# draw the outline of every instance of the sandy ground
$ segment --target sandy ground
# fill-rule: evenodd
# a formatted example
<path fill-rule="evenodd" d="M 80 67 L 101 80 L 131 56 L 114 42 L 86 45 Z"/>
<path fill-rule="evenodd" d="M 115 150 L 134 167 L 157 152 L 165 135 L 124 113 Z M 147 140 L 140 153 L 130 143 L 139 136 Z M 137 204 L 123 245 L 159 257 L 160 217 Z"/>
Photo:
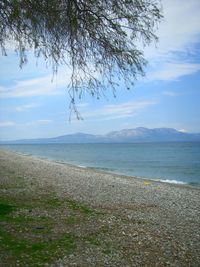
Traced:
<path fill-rule="evenodd" d="M 115 255 L 116 260 L 108 257 L 102 260 L 98 253 L 93 250 L 84 251 L 84 255 L 74 254 L 70 257 L 63 258 L 52 266 L 178 266 L 200 266 L 200 189 L 195 187 L 182 185 L 176 185 L 144 180 L 132 177 L 128 177 L 112 174 L 102 172 L 91 169 L 78 167 L 15 153 L 1 150 L 0 153 L 0 161 L 4 163 L 4 166 L 12 166 L 19 175 L 23 176 L 26 181 L 28 190 L 35 191 L 37 188 L 43 191 L 52 191 L 60 198 L 71 198 L 86 204 L 93 208 L 106 212 L 113 218 L 119 218 L 128 222 L 123 229 L 118 228 L 125 237 L 122 241 L 122 245 L 124 249 L 131 250 L 136 249 L 137 253 L 132 252 L 133 256 L 128 262 L 120 260 L 119 255 Z M 133 244 L 137 244 L 137 248 Z"/>

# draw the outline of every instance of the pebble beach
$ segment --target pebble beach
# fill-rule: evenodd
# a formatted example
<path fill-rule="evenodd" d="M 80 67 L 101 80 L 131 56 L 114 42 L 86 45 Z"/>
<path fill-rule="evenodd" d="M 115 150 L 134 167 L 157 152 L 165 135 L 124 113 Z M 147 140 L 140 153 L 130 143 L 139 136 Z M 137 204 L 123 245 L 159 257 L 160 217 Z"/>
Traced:
<path fill-rule="evenodd" d="M 31 156 L 24 155 L 1 149 L 0 153 L 1 171 L 0 181 L 1 187 L 1 195 L 5 197 L 23 195 L 38 198 L 45 198 L 47 194 L 52 194 L 58 199 L 63 200 L 68 199 L 81 203 L 101 214 L 98 218 L 91 217 L 70 227 L 62 225 L 64 206 L 61 212 L 56 215 L 60 218 L 58 227 L 51 231 L 56 231 L 69 232 L 75 234 L 80 241 L 72 252 L 66 255 L 62 255 L 50 262 L 39 266 L 128 266 L 173 266 L 177 267 L 200 266 L 200 188 L 191 186 L 170 184 L 142 179 L 135 177 L 129 177 L 103 172 L 88 168 L 83 168 Z M 21 188 L 9 189 L 8 185 L 12 177 L 11 171 L 15 172 L 15 177 L 21 177 L 25 186 Z M 103 226 L 108 227 L 108 231 L 104 231 L 97 235 L 97 245 L 85 241 L 86 235 L 94 234 Z M 109 253 L 104 253 L 105 244 L 109 244 Z M 0 266 L 6 266 L 7 257 L 3 257 L 5 261 L 0 262 Z M 18 213 L 26 214 L 26 209 L 22 208 Z M 3 227 L 9 231 L 9 227 L 4 223 Z M 23 266 L 19 260 L 18 264 L 11 266 Z M 54 215 L 47 214 L 48 218 Z M 66 212 L 66 217 L 70 214 Z"/>

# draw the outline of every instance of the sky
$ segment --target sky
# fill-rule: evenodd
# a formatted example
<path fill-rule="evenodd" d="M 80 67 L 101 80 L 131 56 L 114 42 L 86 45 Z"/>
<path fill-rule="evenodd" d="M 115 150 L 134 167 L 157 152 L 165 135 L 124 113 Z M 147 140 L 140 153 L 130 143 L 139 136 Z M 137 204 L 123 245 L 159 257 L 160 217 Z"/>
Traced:
<path fill-rule="evenodd" d="M 145 69 L 146 76 L 138 79 L 133 87 L 129 91 L 122 87 L 118 88 L 116 99 L 109 88 L 106 93 L 106 97 L 99 100 L 85 95 L 80 103 L 76 103 L 84 120 L 69 119 L 69 98 L 67 84 L 69 80 L 69 69 L 61 67 L 52 83 L 52 72 L 41 59 L 37 62 L 33 55 L 29 54 L 28 63 L 20 70 L 19 65 L 19 59 L 16 53 L 10 49 L 7 56 L 0 56 L 0 140 L 12 140 L 28 138 L 51 137 L 79 132 L 98 134 L 102 134 L 118 130 L 140 127 L 155 128 L 164 127 L 173 128 L 185 132 L 200 132 L 200 15 L 200 0 L 162 0 L 164 17 L 156 33 L 159 38 L 159 42 L 145 49 L 144 54 L 149 63 Z"/>

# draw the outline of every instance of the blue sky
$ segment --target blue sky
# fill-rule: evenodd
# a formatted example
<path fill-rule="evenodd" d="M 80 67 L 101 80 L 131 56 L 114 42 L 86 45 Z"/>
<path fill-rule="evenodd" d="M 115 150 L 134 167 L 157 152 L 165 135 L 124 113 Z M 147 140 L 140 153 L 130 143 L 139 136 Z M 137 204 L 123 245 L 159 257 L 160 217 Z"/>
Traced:
<path fill-rule="evenodd" d="M 67 84 L 69 80 L 69 70 L 62 67 L 52 83 L 52 75 L 51 68 L 47 68 L 44 62 L 40 59 L 36 64 L 36 60 L 30 53 L 28 63 L 20 70 L 19 65 L 19 57 L 10 49 L 7 57 L 0 56 L 0 140 L 8 140 L 26 138 L 50 137 L 78 132 L 101 134 L 114 130 L 118 130 L 143 126 L 148 128 L 169 127 L 182 131 L 193 132 L 200 132 L 200 39 L 200 0 L 185 1 L 181 0 L 163 0 L 164 19 L 158 28 L 159 43 L 145 49 L 145 56 L 149 62 L 145 70 L 146 74 L 145 78 L 139 78 L 134 87 L 129 91 L 122 87 L 118 89 L 116 98 L 114 98 L 111 91 L 106 91 L 106 97 L 98 100 L 86 95 L 77 106 L 84 120 L 80 121 L 73 119 L 69 123 L 69 97 L 67 91 Z"/>

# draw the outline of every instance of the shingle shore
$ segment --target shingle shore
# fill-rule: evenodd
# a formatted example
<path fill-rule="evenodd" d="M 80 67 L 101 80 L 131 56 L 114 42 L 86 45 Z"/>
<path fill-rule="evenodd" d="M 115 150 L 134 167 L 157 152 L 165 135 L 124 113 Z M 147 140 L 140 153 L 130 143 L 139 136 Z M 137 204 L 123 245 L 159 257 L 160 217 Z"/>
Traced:
<path fill-rule="evenodd" d="M 30 191 L 32 186 L 34 191 L 37 186 L 41 190 L 53 190 L 58 197 L 63 198 L 67 197 L 87 204 L 94 208 L 106 211 L 113 215 L 130 221 L 130 223 L 124 231 L 126 236 L 130 232 L 130 239 L 125 242 L 138 242 L 139 246 L 141 245 L 141 258 L 135 257 L 135 265 L 124 265 L 117 260 L 113 265 L 109 263 L 109 259 L 105 259 L 103 265 L 92 261 L 90 257 L 96 257 L 98 260 L 98 252 L 93 256 L 94 251 L 85 252 L 85 256 L 76 263 L 76 255 L 72 255 L 70 259 L 68 258 L 64 259 L 55 266 L 200 266 L 200 189 L 195 187 L 182 185 L 165 184 L 165 183 L 151 181 L 145 182 L 145 180 L 102 172 L 87 168 L 83 168 L 42 159 L 31 156 L 23 155 L 8 151 L 0 150 L 0 160 L 13 165 L 18 173 L 26 179 Z M 153 251 L 158 250 L 163 251 L 153 263 L 151 256 L 146 255 L 144 243 L 149 244 Z M 137 220 L 145 223 L 140 225 L 132 223 Z M 140 233 L 146 240 L 140 239 Z M 149 257 L 150 261 L 143 261 Z M 85 262 L 85 265 L 81 264 L 80 262 Z M 142 228 L 143 236 L 141 233 Z"/>

